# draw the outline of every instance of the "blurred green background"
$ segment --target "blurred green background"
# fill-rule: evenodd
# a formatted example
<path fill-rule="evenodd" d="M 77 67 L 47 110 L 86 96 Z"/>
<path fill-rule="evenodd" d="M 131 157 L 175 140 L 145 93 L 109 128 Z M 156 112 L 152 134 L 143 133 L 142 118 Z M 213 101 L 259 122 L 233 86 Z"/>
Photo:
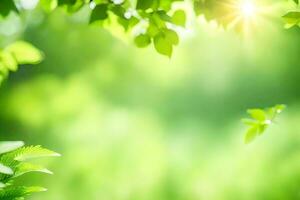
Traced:
<path fill-rule="evenodd" d="M 138 49 L 129 41 L 123 41 L 112 35 L 112 31 L 108 31 L 96 26 L 87 26 L 84 10 L 74 16 L 68 16 L 59 10 L 48 16 L 38 11 L 31 12 L 22 17 L 23 21 L 11 16 L 11 21 L 0 26 L 1 44 L 20 38 L 30 41 L 45 53 L 46 59 L 37 66 L 24 66 L 16 73 L 12 73 L 0 90 L 0 131 L 2 140 L 23 140 L 28 144 L 40 144 L 61 153 L 62 157 L 45 161 L 56 175 L 50 176 L 34 175 L 23 179 L 29 183 L 35 182 L 48 188 L 48 192 L 31 196 L 31 200 L 169 200 L 281 200 L 300 199 L 300 86 L 299 82 L 300 72 L 300 28 L 283 29 L 281 20 L 269 18 L 246 38 L 231 31 L 221 31 L 208 24 L 193 25 L 193 30 L 183 31 L 181 43 L 176 49 L 171 60 L 156 53 L 152 48 Z M 267 132 L 249 145 L 242 144 L 246 128 L 239 120 L 244 117 L 247 108 L 272 106 L 279 103 L 287 104 L 288 108 Z"/>

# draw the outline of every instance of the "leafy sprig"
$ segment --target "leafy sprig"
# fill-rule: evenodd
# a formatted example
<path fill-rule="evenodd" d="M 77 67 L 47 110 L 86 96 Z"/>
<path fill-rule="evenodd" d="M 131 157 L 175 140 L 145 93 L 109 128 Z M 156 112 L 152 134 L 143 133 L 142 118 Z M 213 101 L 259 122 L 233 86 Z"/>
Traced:
<path fill-rule="evenodd" d="M 91 14 L 90 23 L 101 22 L 107 21 L 112 14 L 114 18 L 116 18 L 118 23 L 123 27 L 125 31 L 130 31 L 137 28 L 140 33 L 136 34 L 134 41 L 137 47 L 143 48 L 149 46 L 152 42 L 155 48 L 158 53 L 171 57 L 173 51 L 173 47 L 178 44 L 179 40 L 178 33 L 173 29 L 169 27 L 174 26 L 179 26 L 184 27 L 186 23 L 186 14 L 184 10 L 178 9 L 174 11 L 171 8 L 172 4 L 176 1 L 172 0 L 157 1 L 159 0 L 140 0 L 134 5 L 128 1 L 123 1 L 123 3 L 117 4 L 110 1 L 92 1 L 96 7 L 92 8 Z M 175 0 L 179 2 L 183 0 Z M 140 24 L 146 24 L 143 26 Z"/>
<path fill-rule="evenodd" d="M 244 124 L 248 126 L 245 137 L 245 143 L 249 143 L 255 139 L 258 136 L 262 135 L 270 125 L 274 123 L 276 118 L 280 112 L 281 113 L 286 107 L 286 106 L 282 104 L 272 107 L 264 109 L 248 109 L 247 112 L 249 114 L 251 118 L 247 118 L 242 120 Z"/>
<path fill-rule="evenodd" d="M 142 48 L 146 47 L 152 44 L 158 53 L 171 57 L 174 47 L 178 44 L 179 39 L 176 27 L 185 27 L 187 19 L 187 11 L 183 9 L 174 9 L 176 2 L 184 2 L 188 4 L 192 2 L 194 10 L 194 14 L 197 16 L 203 15 L 207 21 L 214 20 L 222 27 L 227 27 L 232 24 L 235 29 L 242 30 L 243 25 L 242 21 L 235 20 L 240 17 L 235 6 L 239 1 L 235 0 L 194 0 L 190 1 L 184 0 L 39 0 L 37 6 L 48 13 L 58 8 L 63 9 L 70 14 L 75 13 L 86 7 L 90 7 L 90 18 L 89 23 L 105 24 L 104 22 L 116 21 L 119 25 L 123 27 L 125 32 L 132 32 L 136 46 Z M 22 2 L 18 0 L 2 0 L 0 8 L 0 17 L 7 17 L 11 12 L 20 13 L 24 11 L 24 5 L 22 8 Z M 299 24 L 300 16 L 299 11 L 293 11 L 286 14 L 283 18 L 288 27 Z M 292 0 L 298 5 L 298 0 Z"/>
<path fill-rule="evenodd" d="M 22 141 L 6 142 L 0 142 L 0 200 L 18 200 L 23 199 L 27 196 L 33 193 L 38 192 L 46 191 L 46 189 L 42 187 L 36 186 L 20 186 L 15 184 L 14 181 L 17 178 L 25 174 L 32 172 L 37 172 L 41 173 L 52 174 L 52 172 L 42 166 L 30 163 L 29 161 L 36 158 L 54 156 L 60 156 L 60 154 L 44 148 L 40 146 L 30 146 L 24 147 L 24 143 Z"/>

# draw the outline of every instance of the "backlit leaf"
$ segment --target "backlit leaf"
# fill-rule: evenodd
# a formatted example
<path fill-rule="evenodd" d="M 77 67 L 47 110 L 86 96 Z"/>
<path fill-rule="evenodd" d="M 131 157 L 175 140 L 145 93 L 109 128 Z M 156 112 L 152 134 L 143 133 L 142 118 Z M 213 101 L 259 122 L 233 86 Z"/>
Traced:
<path fill-rule="evenodd" d="M 43 56 L 42 52 L 32 45 L 26 42 L 22 41 L 17 41 L 10 45 L 5 48 L 5 51 L 10 52 L 14 57 L 18 63 L 19 64 L 35 64 L 40 62 L 43 60 Z"/>
<path fill-rule="evenodd" d="M 172 22 L 177 25 L 182 26 L 184 27 L 186 23 L 186 16 L 185 11 L 181 10 L 176 10 L 178 11 L 175 11 L 172 17 Z"/>

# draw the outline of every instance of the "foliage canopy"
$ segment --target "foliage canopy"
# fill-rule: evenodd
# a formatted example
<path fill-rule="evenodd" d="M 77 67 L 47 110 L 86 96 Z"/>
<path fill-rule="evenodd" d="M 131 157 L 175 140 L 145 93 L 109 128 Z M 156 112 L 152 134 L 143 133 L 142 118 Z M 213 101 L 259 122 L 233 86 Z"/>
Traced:
<path fill-rule="evenodd" d="M 186 27 L 188 15 L 192 10 L 195 16 L 203 15 L 207 21 L 214 20 L 221 26 L 225 28 L 232 26 L 239 31 L 243 28 L 244 22 L 236 19 L 242 17 L 240 11 L 240 4 L 247 1 L 239 0 L 194 0 L 190 1 L 178 0 L 40 0 L 32 7 L 39 7 L 48 13 L 56 9 L 62 9 L 71 14 L 78 12 L 82 9 L 88 7 L 90 11 L 89 23 L 94 24 L 116 23 L 123 28 L 125 32 L 132 32 L 135 38 L 134 41 L 137 47 L 146 47 L 152 43 L 158 53 L 171 57 L 174 48 L 178 43 L 179 39 L 178 34 L 178 30 Z M 0 14 L 4 19 L 12 12 L 21 13 L 28 9 L 27 1 L 17 0 L 5 0 L 1 2 Z M 300 19 L 299 11 L 291 11 L 282 17 L 289 28 L 290 27 L 298 24 Z M 293 0 L 297 5 L 299 0 Z"/>

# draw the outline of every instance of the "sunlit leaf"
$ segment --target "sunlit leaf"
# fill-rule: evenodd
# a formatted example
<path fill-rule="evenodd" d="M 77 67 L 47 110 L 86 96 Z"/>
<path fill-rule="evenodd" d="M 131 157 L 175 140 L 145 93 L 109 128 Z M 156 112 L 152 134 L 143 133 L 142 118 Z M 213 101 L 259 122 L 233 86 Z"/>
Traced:
<path fill-rule="evenodd" d="M 3 200 L 15 200 L 15 199 L 23 197 L 33 193 L 39 192 L 43 192 L 47 190 L 46 189 L 42 187 L 33 186 L 29 187 L 26 187 L 20 186 L 18 187 L 13 187 L 5 188 L 5 190 L 0 190 L 0 199 Z"/>
<path fill-rule="evenodd" d="M 41 166 L 29 163 L 23 162 L 25 163 L 20 163 L 17 167 L 15 171 L 14 177 L 17 177 L 30 172 L 39 172 L 49 174 L 53 174 L 52 172 L 45 168 Z"/>
<path fill-rule="evenodd" d="M 4 174 L 11 175 L 13 174 L 13 170 L 11 168 L 0 163 L 0 173 Z"/>
<path fill-rule="evenodd" d="M 58 0 L 40 0 L 40 4 L 43 9 L 47 12 L 51 12 L 52 11 L 56 8 L 58 4 Z"/>
<path fill-rule="evenodd" d="M 6 141 L 4 142 L 0 142 L 0 154 L 6 153 L 17 149 L 23 146 L 24 146 L 24 142 L 22 141 Z"/>
<path fill-rule="evenodd" d="M 61 155 L 53 151 L 43 148 L 40 146 L 29 146 L 27 147 L 23 147 L 19 149 L 18 149 L 14 152 L 15 156 L 14 159 L 18 161 L 25 161 L 31 159 L 42 157 L 46 157 L 59 156 Z"/>
<path fill-rule="evenodd" d="M 157 34 L 154 38 L 154 45 L 156 50 L 161 54 L 165 55 L 169 57 L 171 57 L 173 48 L 171 43 L 166 37 L 163 33 L 161 33 Z"/>
<path fill-rule="evenodd" d="M 285 23 L 286 23 L 286 27 L 288 28 L 298 24 L 300 23 L 300 12 L 296 11 L 294 12 L 290 12 L 286 14 L 282 17 Z"/>
<path fill-rule="evenodd" d="M 40 62 L 43 60 L 43 56 L 42 52 L 32 45 L 26 42 L 22 41 L 19 41 L 15 42 L 5 48 L 5 51 L 9 52 L 13 55 L 16 60 L 18 64 L 35 64 Z"/>
<path fill-rule="evenodd" d="M 142 48 L 148 46 L 151 42 L 151 38 L 146 34 L 142 34 L 138 35 L 135 39 L 135 43 L 138 47 Z"/>
<path fill-rule="evenodd" d="M 12 53 L 4 51 L 3 50 L 0 54 L 0 59 L 2 63 L 8 70 L 12 71 L 16 71 L 18 68 L 18 63 L 16 59 Z"/>
<path fill-rule="evenodd" d="M 24 199 L 24 197 L 33 193 L 38 192 L 45 191 L 46 189 L 42 187 L 29 187 L 19 186 L 15 183 L 15 179 L 24 174 L 32 172 L 37 172 L 49 174 L 52 174 L 52 172 L 45 168 L 41 166 L 34 164 L 23 162 L 25 160 L 41 157 L 48 156 L 59 156 L 59 154 L 44 148 L 37 146 L 21 147 L 25 144 L 22 142 L 0 142 L 0 149 L 2 153 L 0 156 L 0 200 L 15 200 Z"/>
<path fill-rule="evenodd" d="M 264 110 L 260 109 L 250 109 L 247 111 L 251 116 L 251 117 L 257 120 L 262 121 L 266 120 L 266 114 Z"/>
<path fill-rule="evenodd" d="M 280 104 L 269 108 L 263 109 L 251 109 L 247 110 L 248 114 L 252 117 L 249 119 L 244 119 L 242 120 L 244 124 L 248 126 L 245 137 L 245 143 L 249 143 L 253 140 L 259 135 L 262 135 L 266 130 L 274 121 L 278 114 L 282 112 L 285 108 L 286 106 L 282 104 Z"/>
<path fill-rule="evenodd" d="M 172 22 L 177 25 L 182 26 L 184 27 L 186 23 L 186 16 L 185 11 L 181 10 L 176 10 L 178 11 L 175 11 L 172 17 Z"/>
<path fill-rule="evenodd" d="M 252 126 L 254 127 L 249 128 L 246 133 L 245 138 L 245 143 L 247 144 L 254 140 L 257 136 L 258 134 L 258 130 L 257 126 Z"/>
<path fill-rule="evenodd" d="M 164 34 L 166 39 L 173 45 L 178 45 L 179 41 L 179 39 L 178 34 L 174 31 L 170 29 L 164 29 L 162 30 Z"/>

